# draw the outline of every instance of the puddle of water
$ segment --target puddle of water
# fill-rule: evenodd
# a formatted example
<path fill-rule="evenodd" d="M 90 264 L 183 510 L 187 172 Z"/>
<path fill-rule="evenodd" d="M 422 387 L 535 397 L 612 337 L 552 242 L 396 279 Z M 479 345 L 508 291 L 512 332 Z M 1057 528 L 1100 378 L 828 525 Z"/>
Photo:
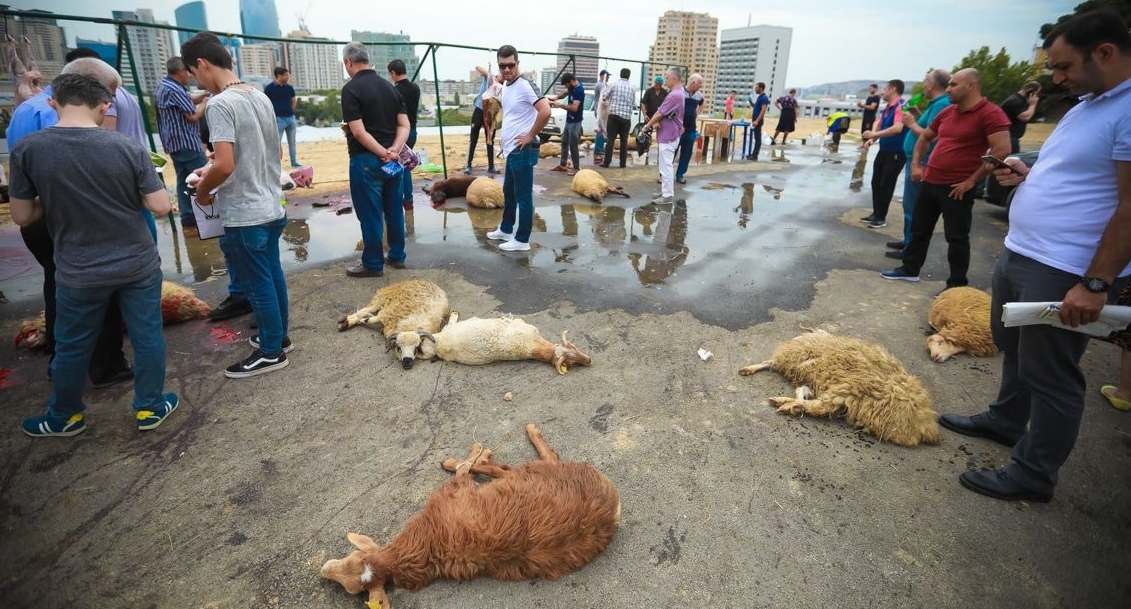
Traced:
<path fill-rule="evenodd" d="M 808 170 L 801 175 L 793 171 L 743 171 L 738 166 L 735 173 L 695 178 L 676 192 L 685 200 L 665 205 L 649 204 L 652 180 L 632 187 L 639 190 L 632 199 L 606 199 L 605 204 L 594 204 L 555 185 L 548 195 L 545 184 L 536 184 L 537 191 L 532 251 L 521 254 L 502 253 L 485 235 L 499 225 L 503 211 L 468 208 L 462 198 L 434 210 L 426 194 L 415 192 L 415 211 L 406 214 L 406 230 L 410 258 L 413 244 L 431 244 L 471 248 L 461 255 L 506 256 L 527 267 L 549 269 L 556 272 L 587 272 L 610 278 L 632 278 L 647 287 L 676 286 L 680 269 L 701 260 L 748 256 L 776 250 L 811 246 L 821 235 L 817 230 L 810 240 L 797 237 L 812 212 L 808 207 L 818 198 L 842 200 L 844 172 L 828 161 L 852 158 L 813 150 L 774 150 L 774 158 Z M 288 209 L 289 220 L 281 246 L 283 268 L 288 271 L 350 257 L 357 251 L 361 232 L 354 214 L 339 214 L 352 205 L 347 193 L 314 200 L 293 199 Z M 160 255 L 165 278 L 185 285 L 225 280 L 226 268 L 217 240 L 201 240 L 192 233 L 186 238 L 178 223 L 163 219 L 158 222 Z M 42 270 L 24 246 L 15 225 L 0 226 L 0 278 L 5 296 L 12 301 L 41 299 Z M 861 176 L 868 159 L 864 152 L 855 163 Z M 704 281 L 703 273 L 720 272 L 705 268 L 697 269 L 696 282 Z M 213 335 L 216 341 L 242 340 L 238 337 Z M 850 186 L 863 179 L 854 174 Z"/>

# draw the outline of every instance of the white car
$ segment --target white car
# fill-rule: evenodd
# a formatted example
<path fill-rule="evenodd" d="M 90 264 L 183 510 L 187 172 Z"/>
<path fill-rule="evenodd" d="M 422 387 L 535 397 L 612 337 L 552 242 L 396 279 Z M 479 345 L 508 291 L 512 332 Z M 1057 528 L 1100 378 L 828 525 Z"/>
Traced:
<path fill-rule="evenodd" d="M 552 108 L 550 117 L 540 135 L 543 142 L 550 141 L 550 138 L 559 138 L 566 123 L 566 110 L 559 108 Z M 596 97 L 587 91 L 583 104 L 584 108 L 582 124 L 581 136 L 596 134 L 597 118 L 592 108 Z M 640 121 L 639 98 L 633 110 L 630 129 Z"/>

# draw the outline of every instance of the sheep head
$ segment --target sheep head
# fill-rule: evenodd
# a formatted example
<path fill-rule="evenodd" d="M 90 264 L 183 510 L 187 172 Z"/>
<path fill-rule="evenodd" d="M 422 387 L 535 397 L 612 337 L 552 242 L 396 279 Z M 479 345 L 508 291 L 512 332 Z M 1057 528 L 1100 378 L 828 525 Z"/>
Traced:
<path fill-rule="evenodd" d="M 966 349 L 958 345 L 940 334 L 934 334 L 927 339 L 927 346 L 930 356 L 933 361 L 941 363 L 958 354 L 966 351 Z"/>
<path fill-rule="evenodd" d="M 344 558 L 336 560 L 328 560 L 319 571 L 323 577 L 338 582 L 351 594 L 357 594 L 363 591 L 368 591 L 368 600 L 366 604 L 369 609 L 390 609 L 390 602 L 384 587 L 389 576 L 388 570 L 381 565 L 377 557 L 380 547 L 370 538 L 364 535 L 349 533 L 346 538 L 357 548 Z"/>
<path fill-rule="evenodd" d="M 431 333 L 418 331 L 418 335 L 422 338 L 417 354 L 417 358 L 424 360 L 432 360 L 439 356 L 435 338 Z"/>
<path fill-rule="evenodd" d="M 562 339 L 562 343 L 554 346 L 554 353 L 553 364 L 559 373 L 563 375 L 567 373 L 570 366 L 578 365 L 589 366 L 591 363 L 591 357 L 581 351 L 573 344 L 567 340 L 567 332 L 563 332 Z"/>
<path fill-rule="evenodd" d="M 398 356 L 404 369 L 411 369 L 422 341 L 422 335 L 416 331 L 403 331 L 394 335 L 391 340 L 392 345 L 398 350 Z"/>

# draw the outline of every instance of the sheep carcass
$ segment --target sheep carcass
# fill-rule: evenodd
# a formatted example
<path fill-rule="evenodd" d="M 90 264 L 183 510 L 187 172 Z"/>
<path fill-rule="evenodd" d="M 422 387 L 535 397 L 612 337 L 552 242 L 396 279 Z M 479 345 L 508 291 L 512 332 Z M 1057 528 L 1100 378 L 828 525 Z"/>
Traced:
<path fill-rule="evenodd" d="M 602 202 L 605 195 L 611 193 L 628 198 L 631 196 L 621 187 L 612 187 L 599 172 L 591 169 L 580 169 L 573 177 L 571 189 L 576 192 L 598 203 Z"/>
<path fill-rule="evenodd" d="M 479 177 L 474 180 L 466 190 L 466 197 L 468 205 L 470 206 L 488 209 L 495 209 L 504 207 L 504 197 L 502 183 L 489 177 Z"/>
<path fill-rule="evenodd" d="M 433 207 L 439 207 L 449 198 L 463 197 L 467 195 L 468 189 L 472 183 L 477 179 L 473 176 L 461 176 L 435 181 L 429 186 L 422 187 L 423 192 L 429 195 L 432 200 Z"/>
<path fill-rule="evenodd" d="M 561 153 L 561 149 L 560 145 L 547 142 L 540 145 L 539 150 L 539 158 L 545 158 L 560 157 Z"/>
<path fill-rule="evenodd" d="M 562 462 L 533 423 L 526 426 L 527 434 L 540 459 L 515 467 L 494 462 L 491 450 L 474 443 L 467 460 L 446 459 L 442 467 L 456 475 L 433 493 L 422 511 L 411 518 L 398 536 L 382 547 L 366 536 L 350 533 L 346 537 L 356 549 L 343 559 L 326 561 L 320 574 L 341 584 L 351 594 L 368 591 L 368 607 L 391 608 L 384 586 L 390 585 L 416 592 L 440 577 L 464 582 L 482 575 L 509 582 L 530 579 L 555 580 L 586 565 L 609 545 L 617 529 L 621 507 L 616 486 L 590 463 Z M 485 475 L 495 479 L 488 484 L 478 485 L 470 474 Z"/>
<path fill-rule="evenodd" d="M 843 413 L 848 424 L 872 434 L 881 440 L 905 446 L 939 443 L 940 439 L 936 412 L 932 410 L 930 398 L 919 380 L 907 372 L 899 361 L 882 346 L 852 338 L 832 336 L 822 330 L 797 337 L 780 345 L 768 361 L 740 369 L 739 375 L 749 375 L 768 368 L 778 371 L 797 387 L 795 397 L 774 397 L 766 400 L 782 414 L 809 414 L 814 416 L 833 417 Z"/>
<path fill-rule="evenodd" d="M 402 366 L 406 369 L 411 368 L 423 334 L 433 334 L 439 331 L 450 311 L 448 299 L 445 292 L 438 285 L 423 279 L 414 279 L 392 284 L 378 290 L 369 304 L 356 312 L 341 318 L 338 323 L 339 330 L 344 331 L 359 324 L 370 326 L 380 325 L 391 349 L 397 349 Z"/>
<path fill-rule="evenodd" d="M 453 312 L 443 331 L 429 335 L 423 335 L 419 357 L 424 360 L 435 358 L 471 365 L 480 365 L 499 361 L 522 360 L 532 359 L 553 365 L 560 374 L 566 374 L 571 366 L 579 365 L 588 366 L 591 362 L 591 357 L 582 352 L 562 334 L 562 343 L 556 345 L 544 339 L 536 327 L 522 320 L 509 317 L 483 319 L 475 317 L 462 321 L 458 321 L 458 313 Z"/>
<path fill-rule="evenodd" d="M 985 292 L 971 287 L 955 287 L 943 291 L 932 303 L 928 316 L 928 322 L 937 332 L 927 339 L 927 346 L 931 359 L 936 362 L 942 362 L 962 352 L 968 352 L 975 357 L 987 357 L 995 355 L 998 351 L 992 337 L 990 320 L 991 314 L 991 296 Z"/>

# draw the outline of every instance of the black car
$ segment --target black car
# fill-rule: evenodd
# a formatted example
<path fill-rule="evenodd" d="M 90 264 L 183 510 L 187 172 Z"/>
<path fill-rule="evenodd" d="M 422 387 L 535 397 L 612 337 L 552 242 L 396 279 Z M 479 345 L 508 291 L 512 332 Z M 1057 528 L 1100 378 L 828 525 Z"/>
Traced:
<path fill-rule="evenodd" d="M 985 194 L 984 199 L 987 203 L 998 206 L 1008 208 L 1013 198 L 1016 186 L 1003 186 L 991 175 L 986 182 Z M 1037 160 L 1039 151 L 1038 150 L 1024 152 L 1011 156 L 1019 159 L 1029 167 L 1033 166 Z"/>

